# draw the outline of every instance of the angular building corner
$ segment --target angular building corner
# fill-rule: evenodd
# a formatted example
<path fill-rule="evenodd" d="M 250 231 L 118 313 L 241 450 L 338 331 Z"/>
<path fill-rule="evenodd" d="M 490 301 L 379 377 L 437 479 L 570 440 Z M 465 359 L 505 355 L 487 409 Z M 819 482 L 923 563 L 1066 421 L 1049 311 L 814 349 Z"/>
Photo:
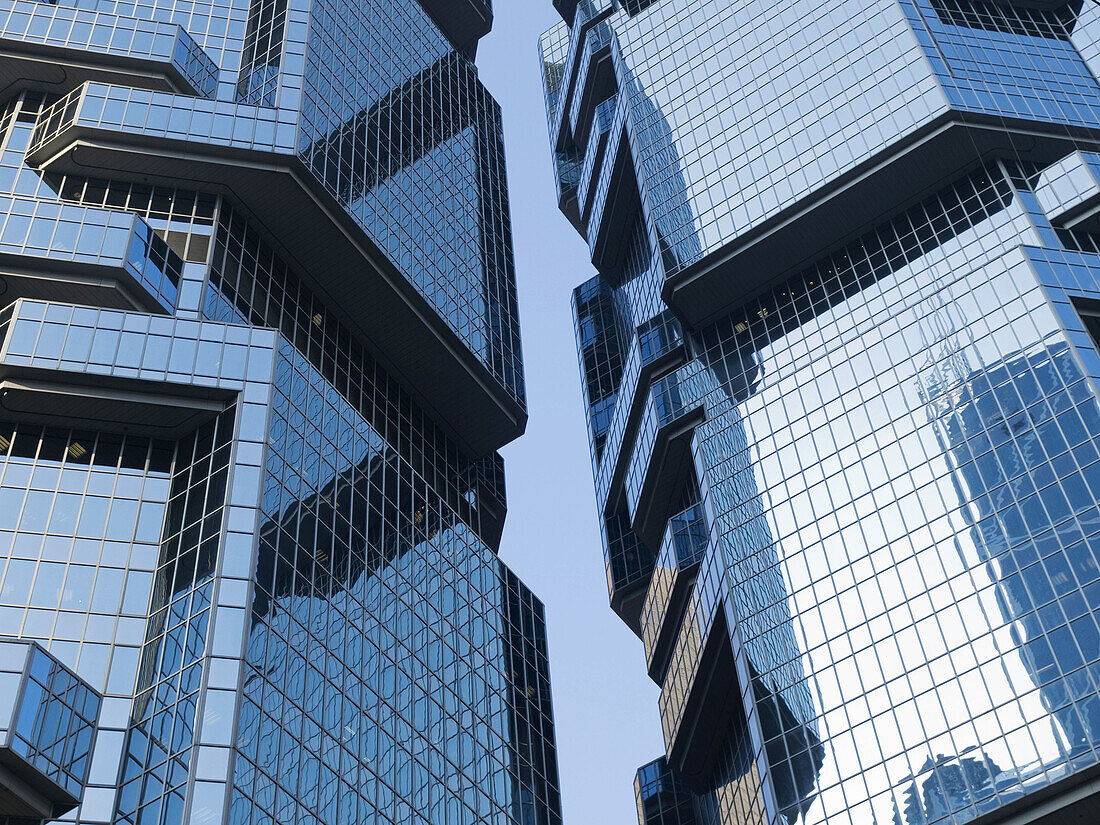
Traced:
<path fill-rule="evenodd" d="M 665 754 L 638 771 L 636 790 L 641 825 L 899 825 L 1100 822 L 1100 164 L 1100 8 L 1096 4 L 997 0 L 553 0 L 563 20 L 539 41 L 558 207 L 587 243 L 596 275 L 573 291 L 576 331 L 611 606 L 643 642 L 649 674 L 659 687 Z"/>
<path fill-rule="evenodd" d="M 489 0 L 216 0 L 211 4 L 0 0 L 0 820 L 175 825 L 194 823 L 347 825 L 389 823 L 557 825 L 561 822 L 543 607 L 496 555 L 507 507 L 501 447 L 523 432 L 526 412 L 500 110 L 478 79 L 473 54 L 493 22 Z"/>

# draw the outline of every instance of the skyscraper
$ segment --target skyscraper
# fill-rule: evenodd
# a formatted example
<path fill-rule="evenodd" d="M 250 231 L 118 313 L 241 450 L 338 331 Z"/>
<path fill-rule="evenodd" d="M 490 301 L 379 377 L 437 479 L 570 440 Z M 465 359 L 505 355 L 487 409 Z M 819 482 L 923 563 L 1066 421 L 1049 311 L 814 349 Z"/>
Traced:
<path fill-rule="evenodd" d="M 64 675 L 36 676 L 44 666 L 3 663 L 0 712 L 41 699 L 13 723 L 24 782 L 50 781 L 62 788 L 31 813 L 86 823 L 533 824 L 561 822 L 542 604 L 496 557 L 507 503 L 499 448 L 522 433 L 526 418 L 500 110 L 479 81 L 473 54 L 493 22 L 489 0 L 217 0 L 213 3 L 2 0 L 0 18 L 0 632 Z"/>
<path fill-rule="evenodd" d="M 640 770 L 636 784 L 640 822 L 895 825 L 1100 822 L 1094 779 L 1100 768 L 1100 154 L 1100 9 L 1093 4 L 999 0 L 744 0 L 554 0 L 563 20 L 539 40 L 558 206 L 586 241 L 597 273 L 572 296 L 611 606 L 642 641 L 650 675 L 659 685 L 665 755 Z"/>

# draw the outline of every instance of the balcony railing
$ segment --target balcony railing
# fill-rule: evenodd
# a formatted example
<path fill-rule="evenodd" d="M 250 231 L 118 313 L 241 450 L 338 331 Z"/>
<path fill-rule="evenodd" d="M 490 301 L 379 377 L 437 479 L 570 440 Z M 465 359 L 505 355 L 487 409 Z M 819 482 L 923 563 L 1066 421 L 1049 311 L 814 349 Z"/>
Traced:
<path fill-rule="evenodd" d="M 43 109 L 40 113 L 27 149 L 27 154 L 31 154 L 59 135 L 74 122 L 79 109 L 85 87 L 81 86 L 60 98 L 51 105 Z"/>
<path fill-rule="evenodd" d="M 0 350 L 2 350 L 10 329 L 16 303 L 14 302 L 0 310 Z"/>

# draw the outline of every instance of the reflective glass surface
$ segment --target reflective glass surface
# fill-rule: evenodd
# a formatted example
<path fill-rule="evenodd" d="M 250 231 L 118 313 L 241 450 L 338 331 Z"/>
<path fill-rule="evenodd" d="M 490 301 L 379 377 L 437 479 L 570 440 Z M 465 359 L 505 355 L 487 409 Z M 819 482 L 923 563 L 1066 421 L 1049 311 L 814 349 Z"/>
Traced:
<path fill-rule="evenodd" d="M 176 454 L 139 673 L 117 804 L 118 822 L 178 822 L 183 815 L 203 669 L 228 482 L 235 417 L 232 408 L 176 445 Z"/>
<path fill-rule="evenodd" d="M 676 815 L 710 823 L 963 823 L 1087 777 L 1100 755 L 1100 583 L 1100 467 L 1096 298 L 1100 293 L 1095 137 L 1100 121 L 1096 9 L 958 0 L 763 5 L 663 0 L 628 4 L 607 16 L 613 79 L 595 95 L 579 19 L 546 33 L 541 43 L 551 144 L 558 158 L 580 151 L 594 181 L 559 181 L 559 205 L 586 238 L 598 274 L 574 292 L 575 320 L 612 607 L 644 639 L 650 674 L 661 684 L 660 712 L 668 756 L 639 772 L 639 821 Z M 606 146 L 596 151 L 584 128 L 615 97 L 620 101 Z M 965 123 L 970 137 L 922 164 L 918 149 Z M 691 798 L 682 811 L 660 787 L 665 774 Z M 570 185 L 589 213 L 580 221 L 569 211 Z"/>
<path fill-rule="evenodd" d="M 667 739 L 674 742 L 716 609 L 737 629 L 733 652 L 751 678 L 741 688 L 756 714 L 757 758 L 767 774 L 780 817 L 807 822 L 870 821 L 934 822 L 950 816 L 975 817 L 1095 762 L 1100 698 L 1093 670 L 1100 657 L 1100 637 L 1095 620 L 1100 572 L 1092 547 L 1100 527 L 1095 440 L 1100 437 L 1100 407 L 1074 344 L 1095 352 L 1091 338 L 1068 338 L 1043 290 L 1070 280 L 1057 256 L 1014 250 L 1018 238 L 1040 240 L 1024 176 L 1003 165 L 970 176 L 696 336 L 697 359 L 656 384 L 677 387 L 677 409 L 703 401 L 708 420 L 696 430 L 692 446 L 718 532 L 717 548 L 707 553 L 673 656 L 661 703 Z M 1087 297 L 1100 291 L 1099 271 L 1086 256 L 1071 270 L 1074 293 Z"/>
<path fill-rule="evenodd" d="M 473 62 L 455 51 L 417 0 L 346 2 L 342 0 L 316 0 L 310 5 L 311 27 L 305 58 L 305 81 L 297 151 L 308 166 L 513 396 L 524 398 L 500 108 L 479 82 Z"/>
<path fill-rule="evenodd" d="M 301 821 L 332 823 L 372 822 L 379 813 L 399 822 L 416 814 L 429 822 L 507 821 L 553 823 L 560 819 L 541 605 L 497 559 L 476 533 L 480 463 L 469 466 L 404 393 L 357 345 L 295 274 L 243 221 L 227 215 L 215 236 L 215 268 L 205 307 L 208 316 L 228 320 L 250 318 L 285 331 L 276 368 L 253 603 L 246 629 L 246 665 L 229 822 Z"/>
<path fill-rule="evenodd" d="M 419 356 L 346 326 L 315 250 L 291 249 L 254 215 L 272 196 L 236 176 L 292 177 L 366 257 L 348 275 L 386 282 L 430 329 L 402 340 L 441 339 L 461 369 L 467 347 L 505 391 L 487 391 L 521 419 L 524 393 L 499 107 L 477 79 L 471 43 L 455 49 L 419 1 L 227 0 L 200 6 L 169 0 L 69 0 L 53 5 L 12 0 L 0 13 L 6 89 L 0 99 L 0 338 L 4 419 L 0 423 L 0 629 L 35 640 L 104 695 L 94 739 L 85 725 L 65 739 L 54 711 L 19 727 L 21 748 L 66 782 L 87 770 L 83 799 L 68 820 L 83 824 L 180 825 L 184 823 L 472 823 L 561 825 L 543 606 L 495 556 L 507 510 L 503 461 L 497 453 L 471 454 L 448 433 L 469 429 L 457 409 L 421 407 L 425 374 L 399 375 L 384 365 Z M 188 164 L 216 164 L 216 172 L 134 167 L 166 151 Z M 85 159 L 91 131 L 121 152 L 118 163 Z M 62 678 L 34 676 L 41 693 L 63 690 Z M 492 11 L 484 0 L 468 13 Z"/>
<path fill-rule="evenodd" d="M 38 646 L 15 645 L 5 640 L 0 642 L 0 648 L 15 661 L 6 662 L 4 669 L 20 663 L 20 654 L 25 657 L 26 667 L 17 704 L 13 710 L 12 724 L 7 736 L 7 747 L 74 798 L 79 798 L 87 775 L 100 705 L 100 696 L 70 671 L 62 666 Z"/>
<path fill-rule="evenodd" d="M 669 769 L 663 758 L 642 767 L 638 770 L 635 782 L 635 792 L 638 806 L 639 822 L 645 825 L 695 825 L 696 820 L 692 804 L 692 795 Z"/>
<path fill-rule="evenodd" d="M 0 433 L 0 629 L 36 640 L 104 694 L 93 748 L 62 764 L 47 733 L 23 736 L 58 766 L 89 772 L 83 799 L 68 819 L 91 825 L 428 822 L 561 825 L 543 605 L 495 556 L 507 508 L 501 455 L 468 453 L 449 433 L 464 431 L 453 410 L 423 408 L 420 382 L 386 368 L 399 355 L 351 330 L 319 283 L 319 249 L 287 244 L 254 218 L 257 194 L 233 178 L 242 162 L 318 178 L 308 191 L 369 257 L 352 276 L 390 281 L 453 353 L 467 346 L 522 409 L 523 382 L 499 106 L 479 83 L 470 48 L 454 49 L 418 1 L 222 0 L 212 5 L 72 0 L 53 7 L 14 0 L 0 14 L 0 35 L 42 75 L 30 90 L 20 75 L 0 102 L 0 252 L 10 265 L 0 280 L 0 371 L 19 381 L 20 407 L 6 394 Z M 57 162 L 67 138 L 90 132 L 151 158 L 166 147 L 198 164 L 230 155 L 214 175 L 140 174 L 127 163 Z M 92 68 L 78 79 L 63 75 L 34 51 L 45 47 Z"/>

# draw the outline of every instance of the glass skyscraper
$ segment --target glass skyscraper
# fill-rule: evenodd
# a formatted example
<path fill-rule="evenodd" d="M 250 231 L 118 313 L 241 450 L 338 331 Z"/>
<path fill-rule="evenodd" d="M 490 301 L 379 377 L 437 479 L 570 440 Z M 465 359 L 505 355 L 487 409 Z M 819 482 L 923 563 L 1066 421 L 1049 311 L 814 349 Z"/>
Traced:
<path fill-rule="evenodd" d="M 666 753 L 639 771 L 635 791 L 642 825 L 899 825 L 1100 822 L 1100 318 L 1100 9 L 1095 4 L 1001 0 L 553 0 L 563 20 L 539 41 L 558 206 L 586 241 L 597 274 L 574 291 L 576 329 L 611 606 L 643 642 L 649 674 L 657 684 Z"/>
<path fill-rule="evenodd" d="M 0 636 L 0 729 L 0 780 L 16 771 L 38 807 L 0 798 L 0 815 L 85 823 L 283 825 L 556 825 L 560 814 L 543 607 L 496 555 L 507 505 L 500 448 L 523 432 L 526 417 L 500 110 L 478 79 L 474 50 L 493 22 L 489 0 L 58 0 L 1 0 L 0 5 Z"/>

